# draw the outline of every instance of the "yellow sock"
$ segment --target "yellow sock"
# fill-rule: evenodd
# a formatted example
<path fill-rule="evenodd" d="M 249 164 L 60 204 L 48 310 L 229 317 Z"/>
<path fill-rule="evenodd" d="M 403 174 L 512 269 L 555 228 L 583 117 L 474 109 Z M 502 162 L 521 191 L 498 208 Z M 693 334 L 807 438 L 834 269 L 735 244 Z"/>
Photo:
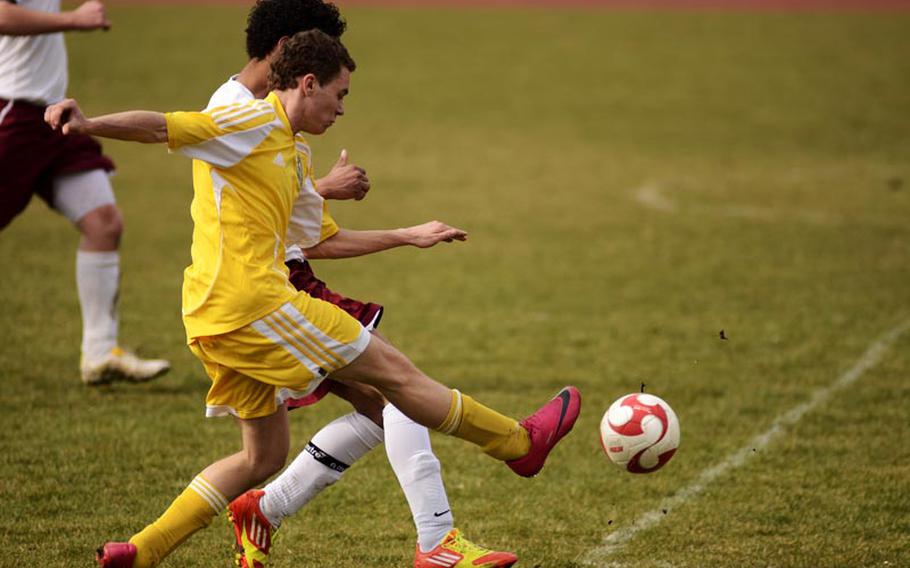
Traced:
<path fill-rule="evenodd" d="M 199 474 L 191 483 L 172 503 L 162 516 L 139 533 L 133 536 L 130 540 L 137 548 L 137 554 L 133 568 L 151 568 L 158 565 L 167 555 L 193 534 L 209 525 L 215 516 L 225 509 L 228 503 L 226 498 Z"/>
<path fill-rule="evenodd" d="M 509 461 L 525 456 L 530 449 L 530 441 L 527 431 L 514 420 L 499 413 L 477 402 L 472 398 L 453 389 L 451 406 L 446 418 L 437 430 L 443 433 L 453 435 L 478 445 L 490 456 L 503 461 Z"/>

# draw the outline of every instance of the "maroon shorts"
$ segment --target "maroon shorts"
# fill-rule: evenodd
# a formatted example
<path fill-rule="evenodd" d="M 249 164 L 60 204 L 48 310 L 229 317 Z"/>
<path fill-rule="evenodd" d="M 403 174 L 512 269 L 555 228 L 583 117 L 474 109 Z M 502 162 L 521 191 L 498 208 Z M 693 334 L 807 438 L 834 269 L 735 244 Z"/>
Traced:
<path fill-rule="evenodd" d="M 310 296 L 335 304 L 356 319 L 368 329 L 374 329 L 378 326 L 385 309 L 380 304 L 362 302 L 348 298 L 329 289 L 324 282 L 316 278 L 308 262 L 295 260 L 291 260 L 286 263 L 290 271 L 290 281 L 297 290 L 306 292 Z M 322 399 L 331 390 L 334 380 L 325 378 L 313 392 L 303 398 L 289 399 L 287 403 L 288 408 L 292 409 L 310 405 Z"/>
<path fill-rule="evenodd" d="M 0 112 L 7 108 L 7 112 L 0 123 L 0 229 L 5 228 L 28 204 L 35 192 L 50 205 L 52 204 L 52 181 L 57 176 L 99 169 L 111 171 L 115 168 L 113 162 L 101 153 L 101 147 L 92 137 L 81 135 L 65 135 L 50 128 L 44 121 L 45 107 L 19 101 L 13 102 L 11 106 L 8 100 L 0 99 Z"/>

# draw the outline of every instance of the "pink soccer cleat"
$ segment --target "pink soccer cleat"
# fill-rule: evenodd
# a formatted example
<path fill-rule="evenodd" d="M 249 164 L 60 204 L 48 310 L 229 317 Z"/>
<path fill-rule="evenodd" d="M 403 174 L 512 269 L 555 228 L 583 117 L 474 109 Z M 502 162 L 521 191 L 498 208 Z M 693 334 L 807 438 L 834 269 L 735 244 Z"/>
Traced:
<path fill-rule="evenodd" d="M 102 568 L 132 568 L 137 552 L 136 546 L 132 543 L 110 542 L 104 545 L 96 551 L 96 563 Z"/>
<path fill-rule="evenodd" d="M 580 411 L 581 395 L 577 388 L 570 386 L 564 388 L 552 399 L 530 416 L 521 421 L 520 425 L 528 431 L 531 443 L 530 451 L 526 456 L 505 463 L 517 474 L 524 477 L 532 477 L 538 474 L 542 468 L 550 452 L 561 439 L 572 430 Z"/>

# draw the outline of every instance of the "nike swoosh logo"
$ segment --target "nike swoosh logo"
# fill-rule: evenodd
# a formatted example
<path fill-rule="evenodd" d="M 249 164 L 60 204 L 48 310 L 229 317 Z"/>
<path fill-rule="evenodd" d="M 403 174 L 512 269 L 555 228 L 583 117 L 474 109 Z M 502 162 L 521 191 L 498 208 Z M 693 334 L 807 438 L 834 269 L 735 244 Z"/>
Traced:
<path fill-rule="evenodd" d="M 450 512 L 450 509 L 448 509 L 440 513 L 435 513 L 434 511 L 434 517 L 440 517 Z"/>
<path fill-rule="evenodd" d="M 568 390 L 564 390 L 559 393 L 559 397 L 562 401 L 562 406 L 560 415 L 556 430 L 557 436 L 560 430 L 571 400 L 571 396 Z"/>

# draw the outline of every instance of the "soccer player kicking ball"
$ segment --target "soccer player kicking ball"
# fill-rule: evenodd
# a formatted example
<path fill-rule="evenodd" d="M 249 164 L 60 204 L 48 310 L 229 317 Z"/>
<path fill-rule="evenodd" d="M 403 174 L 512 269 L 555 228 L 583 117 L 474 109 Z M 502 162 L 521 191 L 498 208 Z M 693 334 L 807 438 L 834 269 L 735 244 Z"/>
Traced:
<path fill-rule="evenodd" d="M 312 404 L 328 391 L 351 402 L 357 410 L 328 423 L 313 436 L 304 449 L 278 477 L 261 490 L 249 490 L 228 505 L 239 568 L 263 568 L 268 560 L 274 533 L 285 518 L 296 513 L 321 492 L 339 480 L 345 471 L 374 447 L 384 442 L 388 459 L 407 499 L 417 532 L 414 568 L 437 568 L 441 563 L 452 568 L 506 568 L 518 561 L 513 553 L 488 550 L 467 540 L 454 525 L 454 517 L 443 482 L 439 460 L 434 456 L 427 428 L 415 423 L 385 401 L 374 387 L 326 380 L 308 397 L 286 401 L 289 409 Z M 408 244 L 426 249 L 440 242 L 465 239 L 467 234 L 437 221 L 404 229 L 380 231 L 353 231 L 338 228 L 321 199 L 361 199 L 370 187 L 365 171 L 347 163 L 345 152 L 331 172 L 313 184 L 307 178 L 297 202 L 309 192 L 308 209 L 296 208 L 291 224 L 296 230 L 287 239 L 286 262 L 294 288 L 341 307 L 373 333 L 373 339 L 385 340 L 375 329 L 384 313 L 382 306 L 350 299 L 331 291 L 314 275 L 307 258 L 332 258 L 358 256 Z M 285 41 L 298 32 L 316 29 L 339 39 L 347 27 L 336 6 L 317 0 L 259 0 L 250 11 L 246 31 L 246 44 L 249 60 L 242 70 L 217 89 L 206 108 L 212 108 L 267 97 L 269 65 Z"/>
<path fill-rule="evenodd" d="M 105 568 L 145 568 L 157 565 L 178 545 L 208 524 L 231 500 L 279 470 L 287 457 L 289 441 L 287 411 L 275 397 L 284 388 L 306 395 L 326 376 L 371 384 L 407 416 L 428 427 L 472 442 L 522 476 L 538 474 L 552 448 L 570 431 L 580 411 L 580 393 L 569 386 L 521 424 L 422 374 L 404 355 L 385 342 L 375 341 L 359 322 L 338 307 L 295 290 L 287 282 L 288 274 L 280 255 L 294 206 L 309 167 L 297 150 L 296 132 L 322 134 L 343 112 L 343 102 L 355 64 L 340 41 L 314 30 L 297 34 L 287 42 L 271 67 L 268 98 L 200 112 L 159 113 L 135 110 L 86 120 L 73 99 L 51 106 L 46 113 L 47 123 L 68 133 L 80 133 L 140 142 L 167 142 L 170 148 L 199 160 L 194 170 L 192 265 L 184 273 L 183 311 L 190 349 L 203 363 L 213 383 L 205 400 L 208 408 L 229 407 L 236 410 L 244 449 L 207 466 L 159 518 L 125 543 L 107 543 L 98 553 L 97 562 Z"/>

